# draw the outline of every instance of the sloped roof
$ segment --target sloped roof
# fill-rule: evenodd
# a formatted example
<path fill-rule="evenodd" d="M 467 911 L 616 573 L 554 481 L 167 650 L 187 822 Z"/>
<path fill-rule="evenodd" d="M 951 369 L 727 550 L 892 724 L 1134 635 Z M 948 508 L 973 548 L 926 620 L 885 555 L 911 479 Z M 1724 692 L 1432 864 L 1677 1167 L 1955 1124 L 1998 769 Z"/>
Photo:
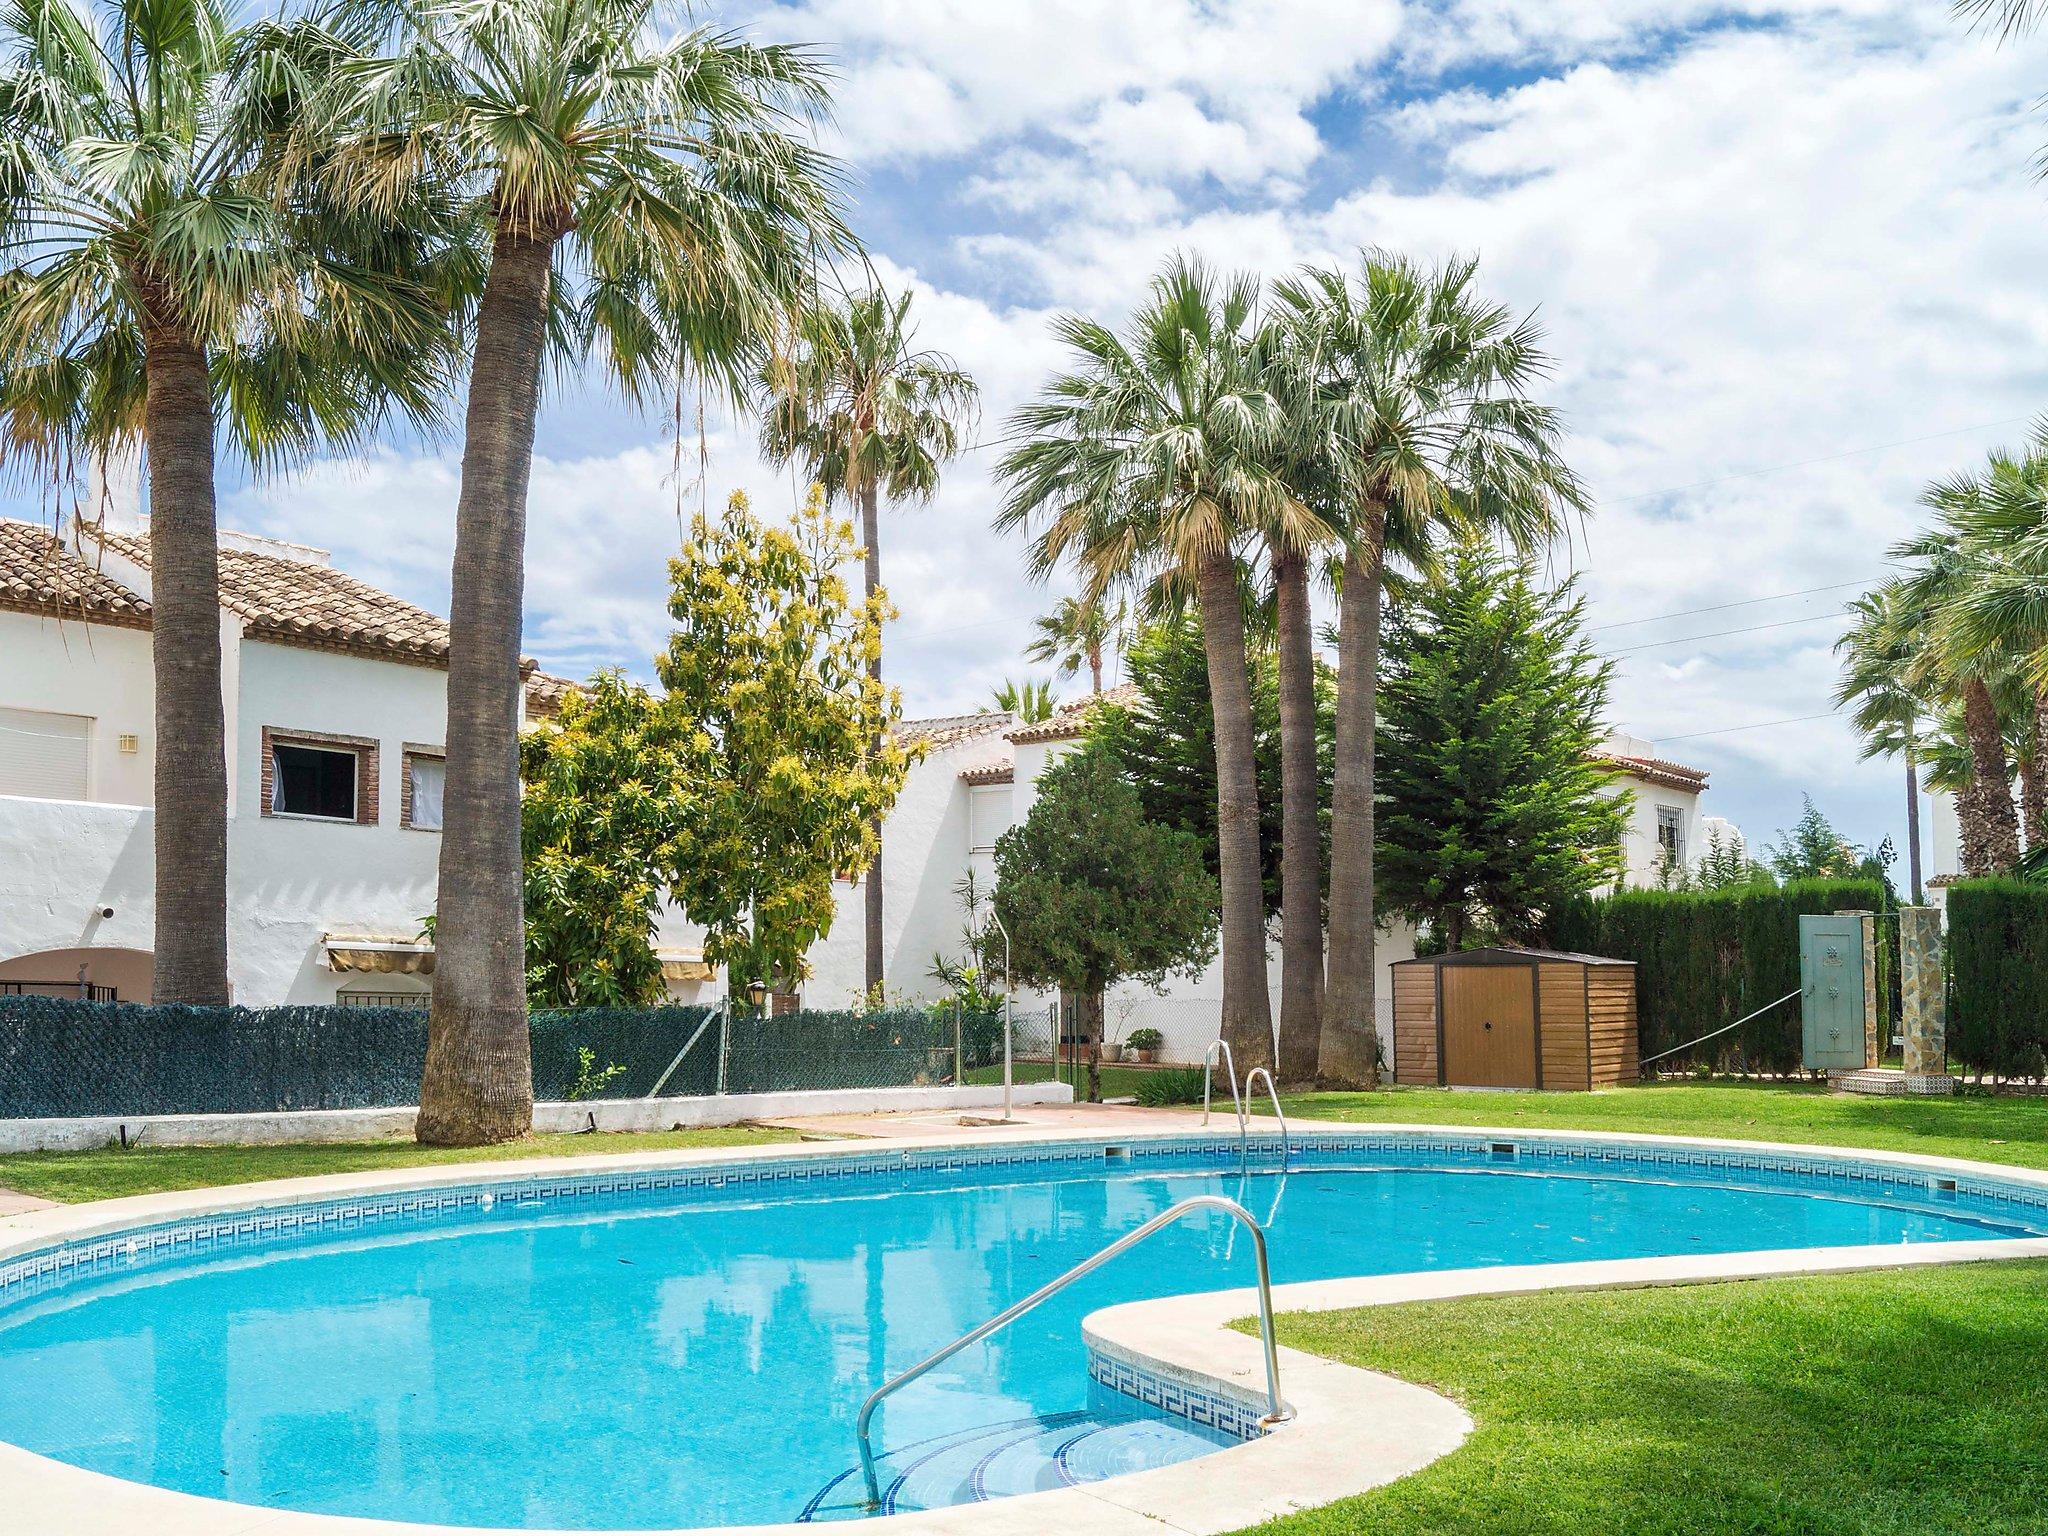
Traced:
<path fill-rule="evenodd" d="M 1084 733 L 1089 714 L 1100 705 L 1123 706 L 1138 699 L 1139 691 L 1135 684 L 1126 683 L 1097 694 L 1092 694 L 1059 708 L 1044 721 L 1021 726 L 1008 732 L 1009 740 L 1019 743 L 1042 742 L 1075 738 Z"/>
<path fill-rule="evenodd" d="M 1702 791 L 1706 786 L 1709 773 L 1667 760 L 1638 756 L 1602 752 L 1594 754 L 1596 760 L 1613 766 L 1632 776 L 1650 783 L 1694 793 Z"/>
<path fill-rule="evenodd" d="M 50 530 L 36 523 L 0 518 L 0 608 L 134 628 L 150 627 L 149 602 L 95 567 Z"/>
<path fill-rule="evenodd" d="M 221 605 L 246 621 L 248 635 L 281 643 L 445 667 L 450 637 L 446 620 L 329 566 L 222 545 L 218 554 Z M 132 533 L 106 533 L 101 538 L 108 549 L 146 568 L 150 562 L 148 538 Z"/>
<path fill-rule="evenodd" d="M 981 736 L 1006 729 L 1015 721 L 1008 711 L 988 711 L 973 714 L 900 721 L 895 728 L 897 738 L 904 746 L 921 745 L 933 750 L 944 749 Z"/>
<path fill-rule="evenodd" d="M 529 718 L 549 718 L 559 713 L 563 703 L 570 695 L 582 692 L 582 685 L 574 680 L 534 670 L 527 678 L 525 688 L 526 712 Z"/>
<path fill-rule="evenodd" d="M 961 771 L 959 778 L 970 785 L 983 786 L 1007 784 L 1014 782 L 1014 764 L 1006 755 L 979 764 Z"/>

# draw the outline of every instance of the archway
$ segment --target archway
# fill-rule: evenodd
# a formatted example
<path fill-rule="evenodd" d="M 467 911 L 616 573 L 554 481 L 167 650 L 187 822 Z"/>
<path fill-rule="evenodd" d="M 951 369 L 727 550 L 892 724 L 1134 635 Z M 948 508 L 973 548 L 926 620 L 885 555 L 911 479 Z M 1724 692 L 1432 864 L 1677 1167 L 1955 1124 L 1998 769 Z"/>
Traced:
<path fill-rule="evenodd" d="M 73 947 L 44 950 L 0 960 L 0 994 L 22 994 L 130 1002 L 149 1002 L 153 986 L 153 955 L 150 951 L 109 947 Z"/>

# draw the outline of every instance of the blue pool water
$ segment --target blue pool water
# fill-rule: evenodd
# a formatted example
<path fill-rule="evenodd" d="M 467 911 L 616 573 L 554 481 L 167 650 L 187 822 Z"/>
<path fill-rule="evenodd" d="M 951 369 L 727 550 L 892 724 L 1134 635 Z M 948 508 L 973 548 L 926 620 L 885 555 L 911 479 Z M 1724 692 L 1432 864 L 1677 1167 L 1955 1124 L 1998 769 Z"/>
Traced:
<path fill-rule="evenodd" d="M 869 1389 L 1179 1198 L 1202 1191 L 1233 1196 L 1268 1217 L 1276 1281 L 1424 1269 L 1791 1247 L 1933 1242 L 2048 1232 L 2048 1211 L 1987 1189 L 1939 1192 L 1924 1178 L 1828 1177 L 1794 1168 L 1616 1160 L 1611 1152 L 1496 1161 L 1483 1141 L 1308 1144 L 1291 1173 L 1238 1176 L 1235 1143 L 1105 1160 L 1102 1148 L 1059 1148 L 1035 1162 L 832 1158 L 793 1178 L 787 1162 L 707 1187 L 702 1167 L 686 1176 L 533 1182 L 320 1209 L 278 1224 L 227 1220 L 115 1240 L 85 1264 L 41 1276 L 0 1264 L 0 1438 L 85 1468 L 188 1492 L 289 1509 L 467 1525 L 628 1529 L 842 1517 L 853 1512 L 854 1415 Z M 1201 1454 L 1225 1438 L 1090 1385 L 1078 1325 L 1087 1311 L 1120 1300 L 1249 1283 L 1249 1251 L 1226 1218 L 1202 1215 L 1122 1259 L 892 1399 L 881 1415 L 884 1479 L 897 1508 L 1024 1491 Z"/>

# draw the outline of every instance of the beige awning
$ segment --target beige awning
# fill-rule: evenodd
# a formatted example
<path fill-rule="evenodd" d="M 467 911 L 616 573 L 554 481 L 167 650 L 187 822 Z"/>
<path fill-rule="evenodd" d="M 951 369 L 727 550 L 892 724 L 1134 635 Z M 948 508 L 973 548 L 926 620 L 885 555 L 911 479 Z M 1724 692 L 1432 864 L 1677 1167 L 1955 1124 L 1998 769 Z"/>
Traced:
<path fill-rule="evenodd" d="M 435 950 L 431 942 L 389 935 L 362 935 L 329 933 L 322 936 L 329 967 L 335 971 L 386 974 L 432 975 L 435 967 Z"/>
<path fill-rule="evenodd" d="M 704 960 L 701 949 L 659 948 L 655 951 L 665 981 L 675 983 L 712 981 L 715 976 L 715 969 Z"/>

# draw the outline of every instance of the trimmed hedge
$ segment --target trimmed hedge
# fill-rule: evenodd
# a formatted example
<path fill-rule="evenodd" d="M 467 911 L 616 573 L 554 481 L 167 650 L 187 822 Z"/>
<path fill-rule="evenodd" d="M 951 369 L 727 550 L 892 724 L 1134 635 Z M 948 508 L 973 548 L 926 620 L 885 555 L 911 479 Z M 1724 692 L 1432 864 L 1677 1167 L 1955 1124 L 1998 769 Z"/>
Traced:
<path fill-rule="evenodd" d="M 1641 1053 L 1647 1058 L 1727 1023 L 1800 986 L 1798 918 L 1802 914 L 1856 910 L 1881 911 L 1888 905 L 1883 884 L 1874 880 L 1793 881 L 1784 886 L 1693 892 L 1629 889 L 1604 898 L 1573 901 L 1546 923 L 1546 942 L 1555 948 L 1635 961 Z M 1705 1045 L 1657 1064 L 1662 1071 L 1696 1068 L 1743 1073 L 1784 1073 L 1801 1069 L 1800 1009 L 1791 1002 Z M 1889 994 L 1889 967 L 1883 967 L 1879 984 Z"/>
<path fill-rule="evenodd" d="M 1946 898 L 1948 981 L 1947 1047 L 1951 1062 L 1993 1077 L 2039 1081 L 2048 1077 L 2048 888 L 2010 877 L 1962 881 L 1950 887 Z"/>
<path fill-rule="evenodd" d="M 251 1112 L 403 1106 L 415 1103 L 426 1050 L 427 1014 L 415 1010 L 304 1005 L 260 1009 L 113 1004 L 29 996 L 0 998 L 0 1118 Z M 730 1092 L 906 1085 L 951 1077 L 954 1025 L 918 1008 L 878 1014 L 806 1011 L 774 1019 L 734 1018 L 726 1082 Z M 713 1009 L 695 1006 L 534 1012 L 530 1028 L 536 1098 L 567 1099 L 577 1082 L 580 1048 L 592 1052 L 593 1068 L 624 1067 L 595 1097 L 629 1098 L 647 1094 Z M 710 1096 L 718 1084 L 719 1030 L 713 1021 L 666 1084 L 665 1096 Z M 976 1018 L 964 1022 L 969 1063 L 1000 1035 L 1000 1021 Z"/>

